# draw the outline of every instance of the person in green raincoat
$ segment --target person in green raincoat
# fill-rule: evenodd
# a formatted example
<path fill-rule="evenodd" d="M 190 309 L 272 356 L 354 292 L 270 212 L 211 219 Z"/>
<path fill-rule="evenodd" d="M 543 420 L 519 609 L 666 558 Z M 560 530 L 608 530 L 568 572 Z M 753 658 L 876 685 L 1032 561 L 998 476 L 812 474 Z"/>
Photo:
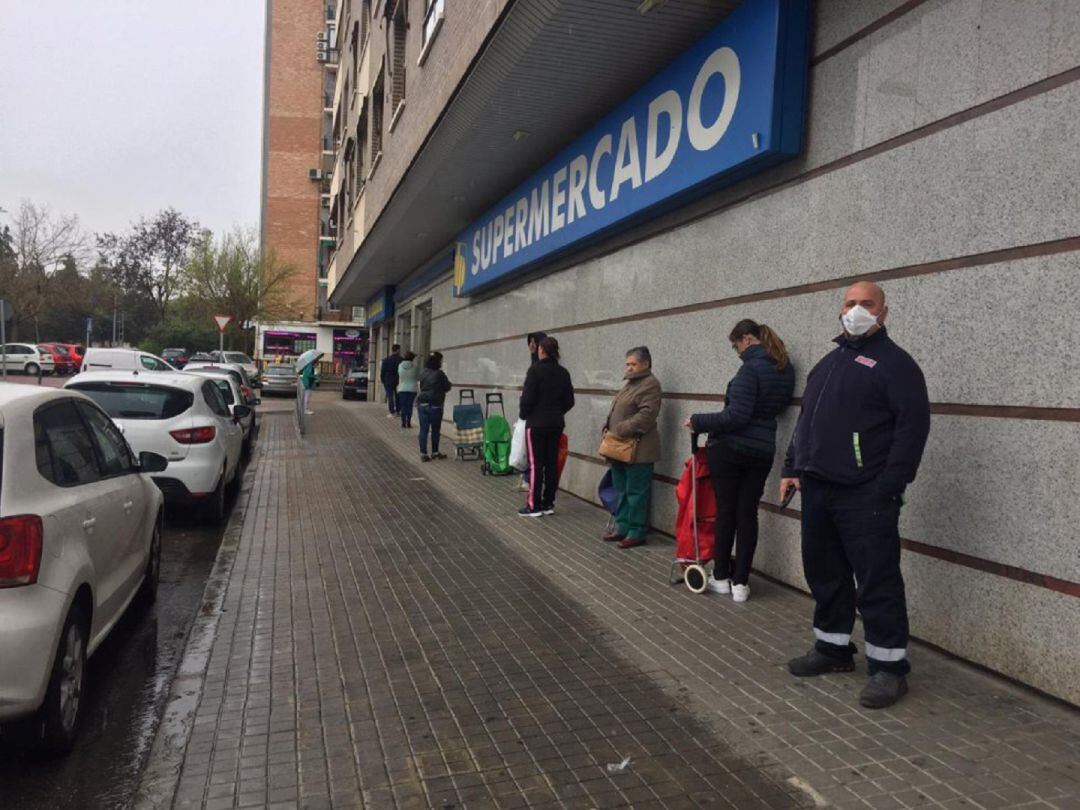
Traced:
<path fill-rule="evenodd" d="M 301 380 L 303 388 L 303 406 L 305 414 L 310 415 L 314 413 L 309 406 L 310 398 L 313 390 L 317 382 L 317 376 L 315 370 L 315 363 L 313 362 L 305 367 L 301 374 Z"/>

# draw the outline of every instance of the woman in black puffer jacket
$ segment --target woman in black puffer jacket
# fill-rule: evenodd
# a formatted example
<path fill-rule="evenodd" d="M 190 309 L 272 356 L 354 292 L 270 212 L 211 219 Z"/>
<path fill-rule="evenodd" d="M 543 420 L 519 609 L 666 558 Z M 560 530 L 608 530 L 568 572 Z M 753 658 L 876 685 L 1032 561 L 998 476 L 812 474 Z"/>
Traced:
<path fill-rule="evenodd" d="M 556 338 L 546 337 L 539 342 L 538 361 L 531 366 L 526 376 L 519 404 L 519 416 L 526 421 L 526 443 L 529 457 L 530 475 L 529 495 L 526 505 L 519 510 L 519 515 L 535 517 L 554 514 L 554 502 L 558 481 L 558 453 L 560 440 L 565 426 L 564 415 L 575 406 L 573 388 L 569 372 L 559 364 L 559 347 Z"/>
<path fill-rule="evenodd" d="M 693 415 L 683 423 L 695 433 L 708 433 L 708 462 L 717 505 L 715 563 L 708 585 L 712 592 L 732 595 L 735 602 L 745 602 L 749 596 L 748 579 L 758 538 L 758 505 L 775 456 L 776 417 L 791 403 L 796 377 L 783 342 L 769 327 L 747 319 L 739 322 L 728 336 L 731 346 L 739 354 L 742 366 L 727 387 L 724 409 L 719 412 Z M 730 557 L 733 544 L 736 552 L 734 572 L 730 571 Z"/>

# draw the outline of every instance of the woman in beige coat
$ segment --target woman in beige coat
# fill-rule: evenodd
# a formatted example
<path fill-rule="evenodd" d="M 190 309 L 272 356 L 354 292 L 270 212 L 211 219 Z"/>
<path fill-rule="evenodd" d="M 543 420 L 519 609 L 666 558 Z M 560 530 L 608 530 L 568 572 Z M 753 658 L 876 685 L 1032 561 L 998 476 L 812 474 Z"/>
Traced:
<path fill-rule="evenodd" d="M 615 517 L 615 531 L 604 536 L 607 541 L 617 542 L 620 548 L 629 548 L 646 543 L 648 509 L 654 463 L 660 459 L 660 443 L 657 422 L 662 396 L 661 385 L 651 370 L 651 356 L 648 349 L 644 346 L 631 349 L 626 355 L 624 385 L 615 396 L 605 428 L 618 438 L 639 438 L 634 463 L 611 462 L 613 483 L 619 494 L 619 505 Z"/>

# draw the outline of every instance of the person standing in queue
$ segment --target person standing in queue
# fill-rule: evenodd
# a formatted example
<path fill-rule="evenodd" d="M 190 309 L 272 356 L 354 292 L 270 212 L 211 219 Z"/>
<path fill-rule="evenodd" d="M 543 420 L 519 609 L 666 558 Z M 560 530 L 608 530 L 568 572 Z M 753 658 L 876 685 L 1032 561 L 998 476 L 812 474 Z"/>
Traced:
<path fill-rule="evenodd" d="M 529 457 L 530 479 L 527 502 L 519 511 L 521 516 L 537 517 L 554 514 L 554 504 L 558 480 L 558 454 L 560 438 L 565 426 L 565 414 L 574 407 L 574 394 L 570 373 L 559 364 L 560 354 L 557 339 L 545 336 L 538 344 L 538 362 L 531 366 L 526 376 L 519 404 L 519 415 L 526 423 L 526 443 Z"/>
<path fill-rule="evenodd" d="M 419 370 L 414 362 L 416 355 L 411 351 L 406 351 L 402 356 L 402 361 L 398 366 L 397 405 L 402 428 L 412 428 L 413 407 L 417 394 L 417 385 Z"/>
<path fill-rule="evenodd" d="M 638 440 L 632 463 L 611 460 L 612 482 L 619 494 L 619 505 L 615 515 L 615 531 L 603 536 L 604 541 L 616 542 L 620 548 L 632 548 L 646 543 L 648 511 L 654 463 L 661 458 L 661 445 L 657 423 L 662 401 L 661 384 L 652 372 L 651 355 L 646 346 L 631 348 L 625 356 L 624 384 L 614 398 L 605 428 L 618 438 Z"/>
<path fill-rule="evenodd" d="M 441 368 L 443 356 L 440 352 L 436 351 L 430 354 L 425 364 L 424 370 L 420 373 L 418 383 L 419 392 L 417 400 L 417 409 L 419 421 L 419 447 L 422 462 L 447 458 L 440 451 L 440 440 L 445 396 L 451 389 L 451 383 Z M 428 455 L 428 432 L 431 436 L 431 456 Z"/>
<path fill-rule="evenodd" d="M 707 586 L 712 593 L 731 594 L 734 602 L 745 602 L 749 597 L 749 577 L 758 538 L 758 508 L 774 458 L 778 415 L 791 403 L 795 382 L 795 373 L 782 340 L 768 326 L 746 319 L 738 322 L 728 336 L 732 349 L 739 355 L 742 365 L 727 386 L 724 409 L 720 412 L 693 414 L 683 423 L 694 433 L 708 433 L 707 458 L 716 500 L 716 542 L 714 567 Z M 735 547 L 735 566 L 731 568 L 731 552 Z"/>
<path fill-rule="evenodd" d="M 385 389 L 388 407 L 388 418 L 394 418 L 397 414 L 397 402 L 398 368 L 402 361 L 399 344 L 394 344 L 391 348 L 391 354 L 382 360 L 380 367 L 380 379 Z"/>
<path fill-rule="evenodd" d="M 541 331 L 527 333 L 527 344 L 530 355 L 530 367 L 539 362 L 538 353 L 539 342 L 547 336 L 545 332 Z M 520 490 L 529 490 L 530 473 L 530 469 L 527 468 L 521 473 Z"/>
<path fill-rule="evenodd" d="M 863 619 L 869 679 L 859 698 L 861 706 L 881 709 L 897 702 L 908 690 L 908 618 L 900 558 L 899 518 L 904 490 L 916 476 L 931 425 L 926 381 L 917 363 L 888 336 L 884 325 L 888 312 L 883 291 L 876 283 L 858 282 L 845 292 L 841 310 L 842 334 L 834 340 L 838 345 L 809 373 L 802 408 L 787 455 L 780 487 L 781 498 L 794 486 L 802 495 L 802 554 L 806 578 L 816 602 L 813 623 L 816 644 L 807 654 L 789 661 L 789 672 L 799 677 L 854 670 L 854 645 L 850 642 L 857 608 Z"/>

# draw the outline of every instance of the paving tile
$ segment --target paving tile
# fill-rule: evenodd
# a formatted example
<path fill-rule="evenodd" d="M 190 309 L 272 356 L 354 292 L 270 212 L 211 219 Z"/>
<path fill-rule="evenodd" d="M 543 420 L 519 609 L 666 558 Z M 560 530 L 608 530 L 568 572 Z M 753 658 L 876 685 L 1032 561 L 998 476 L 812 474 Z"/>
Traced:
<path fill-rule="evenodd" d="M 806 647 L 811 602 L 789 589 L 755 579 L 754 600 L 745 606 L 663 585 L 672 547 L 660 537 L 628 556 L 597 541 L 604 515 L 589 504 L 563 496 L 556 517 L 518 520 L 515 480 L 481 477 L 474 463 L 418 464 L 412 437 L 389 430 L 378 406 L 346 406 L 320 392 L 309 434 L 300 439 L 288 415 L 264 415 L 255 465 L 238 506 L 243 518 L 204 688 L 185 756 L 174 807 L 242 806 L 411 808 L 618 807 L 798 807 L 822 798 L 837 807 L 1064 806 L 1076 795 L 1080 715 L 925 648 L 915 647 L 911 695 L 891 711 L 872 713 L 854 703 L 865 676 L 858 673 L 793 682 L 782 663 Z M 624 771 L 606 772 L 629 756 Z"/>

